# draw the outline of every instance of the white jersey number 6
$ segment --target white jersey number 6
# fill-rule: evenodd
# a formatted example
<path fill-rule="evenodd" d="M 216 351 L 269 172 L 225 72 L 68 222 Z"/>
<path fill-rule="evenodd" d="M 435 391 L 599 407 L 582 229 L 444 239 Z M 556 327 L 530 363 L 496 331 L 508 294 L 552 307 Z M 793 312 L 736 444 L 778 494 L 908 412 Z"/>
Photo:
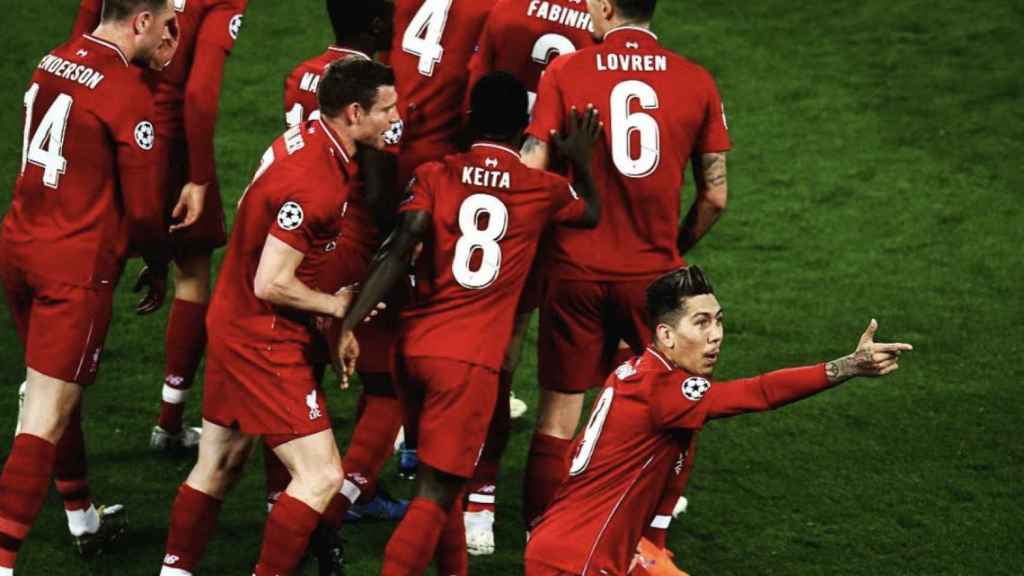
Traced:
<path fill-rule="evenodd" d="M 656 91 L 648 84 L 634 79 L 619 83 L 612 91 L 610 101 L 610 109 L 613 161 L 617 169 L 625 176 L 635 178 L 643 178 L 654 172 L 660 162 L 660 131 L 656 120 L 649 114 L 642 112 L 630 113 L 632 102 L 636 99 L 643 110 L 653 110 L 659 108 L 659 100 Z M 634 133 L 639 133 L 639 154 L 635 154 L 631 147 L 631 142 Z"/>

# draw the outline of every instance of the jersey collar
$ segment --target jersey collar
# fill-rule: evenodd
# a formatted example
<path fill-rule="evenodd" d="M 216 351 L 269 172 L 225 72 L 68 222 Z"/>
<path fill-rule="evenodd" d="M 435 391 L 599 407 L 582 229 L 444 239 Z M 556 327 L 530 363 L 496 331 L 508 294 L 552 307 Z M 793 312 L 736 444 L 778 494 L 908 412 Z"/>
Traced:
<path fill-rule="evenodd" d="M 488 149 L 499 150 L 507 154 L 514 156 L 516 160 L 521 161 L 521 158 L 518 152 L 504 145 L 491 142 L 482 141 L 472 144 L 471 149 Z"/>
<path fill-rule="evenodd" d="M 671 371 L 675 370 L 673 363 L 656 350 L 653 346 L 649 346 L 647 349 L 648 354 L 662 363 L 667 370 Z"/>
<path fill-rule="evenodd" d="M 612 29 L 605 33 L 604 40 L 607 41 L 610 35 L 620 32 L 627 33 L 623 36 L 630 36 L 638 33 L 649 36 L 653 40 L 658 41 L 658 36 L 648 29 L 632 25 L 624 25 Z"/>
<path fill-rule="evenodd" d="M 350 163 L 350 159 L 348 155 L 333 131 L 321 118 L 317 118 L 316 122 L 320 125 L 320 127 L 323 132 L 331 142 L 338 153 L 342 165 L 346 166 Z"/>
<path fill-rule="evenodd" d="M 88 40 L 112 50 L 115 51 L 126 66 L 130 64 L 128 59 L 124 53 L 118 46 L 114 44 L 91 35 L 92 34 L 83 34 L 83 37 Z"/>
<path fill-rule="evenodd" d="M 347 56 L 351 56 L 367 60 L 371 59 L 368 55 L 363 52 L 356 50 L 342 47 L 335 45 L 331 45 L 328 47 L 328 51 L 339 53 Z"/>

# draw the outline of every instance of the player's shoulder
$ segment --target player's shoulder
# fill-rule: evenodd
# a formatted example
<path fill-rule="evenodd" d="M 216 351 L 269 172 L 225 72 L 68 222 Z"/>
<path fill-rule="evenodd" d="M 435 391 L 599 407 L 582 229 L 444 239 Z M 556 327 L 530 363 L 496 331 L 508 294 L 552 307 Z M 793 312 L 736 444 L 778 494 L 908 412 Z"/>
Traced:
<path fill-rule="evenodd" d="M 413 174 L 415 181 L 430 183 L 445 176 L 449 172 L 449 168 L 466 163 L 461 154 L 452 154 L 438 160 L 429 161 L 421 164 L 414 170 Z"/>

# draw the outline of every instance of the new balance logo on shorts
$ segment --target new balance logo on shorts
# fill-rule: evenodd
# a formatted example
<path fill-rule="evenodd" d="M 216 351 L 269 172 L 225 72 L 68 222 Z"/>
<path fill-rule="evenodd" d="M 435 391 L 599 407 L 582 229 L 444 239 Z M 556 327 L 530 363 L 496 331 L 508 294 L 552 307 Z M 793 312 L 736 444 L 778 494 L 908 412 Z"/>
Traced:
<path fill-rule="evenodd" d="M 320 418 L 322 415 L 317 402 L 317 391 L 313 390 L 305 399 L 307 407 L 309 407 L 309 419 L 314 420 Z"/>

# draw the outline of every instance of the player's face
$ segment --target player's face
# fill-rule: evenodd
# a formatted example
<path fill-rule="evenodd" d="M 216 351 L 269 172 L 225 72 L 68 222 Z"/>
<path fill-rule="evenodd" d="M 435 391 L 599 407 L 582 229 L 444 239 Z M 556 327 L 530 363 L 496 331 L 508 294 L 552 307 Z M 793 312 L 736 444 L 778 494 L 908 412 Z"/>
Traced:
<path fill-rule="evenodd" d="M 707 377 L 711 375 L 717 363 L 724 334 L 723 315 L 722 309 L 714 295 L 707 294 L 687 298 L 686 303 L 686 312 L 674 326 L 659 325 L 658 332 L 659 348 L 678 366 L 690 374 Z"/>
<path fill-rule="evenodd" d="M 587 0 L 587 9 L 592 19 L 593 29 L 593 36 L 596 41 L 601 41 L 610 27 L 608 20 L 611 10 L 610 0 Z"/>
<path fill-rule="evenodd" d="M 359 136 L 356 140 L 378 149 L 386 148 L 385 134 L 391 128 L 392 124 L 400 120 L 397 109 L 397 93 L 394 86 L 382 86 L 378 88 L 377 97 L 372 108 L 368 110 L 364 109 L 357 121 Z"/>
<path fill-rule="evenodd" d="M 168 0 L 160 11 L 144 11 L 137 14 L 134 20 L 135 41 L 137 49 L 136 60 L 147 64 L 162 43 L 169 42 L 176 37 L 177 29 L 176 14 L 169 0 Z"/>

